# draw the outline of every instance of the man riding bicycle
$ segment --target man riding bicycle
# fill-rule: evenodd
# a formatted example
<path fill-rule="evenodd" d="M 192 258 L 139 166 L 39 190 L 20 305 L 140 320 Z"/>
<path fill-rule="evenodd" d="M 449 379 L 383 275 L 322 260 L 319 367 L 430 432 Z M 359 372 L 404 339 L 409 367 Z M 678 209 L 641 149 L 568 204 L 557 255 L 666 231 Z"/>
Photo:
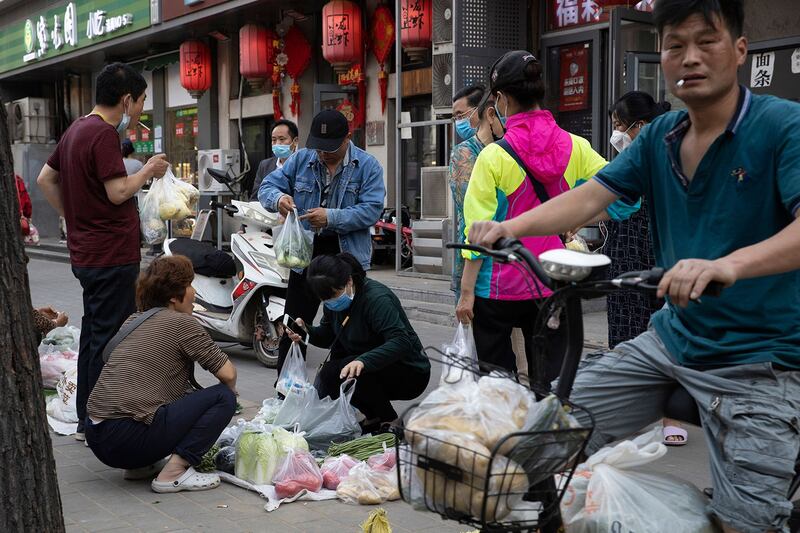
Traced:
<path fill-rule="evenodd" d="M 709 447 L 714 496 L 709 509 L 727 531 L 755 532 L 783 530 L 793 507 L 786 497 L 800 446 L 800 310 L 800 223 L 796 219 L 800 205 L 800 105 L 776 98 L 755 95 L 737 83 L 737 70 L 747 58 L 747 39 L 742 36 L 743 0 L 658 0 L 654 16 L 661 40 L 661 65 L 670 91 L 685 103 L 689 111 L 668 113 L 645 127 L 633 144 L 584 186 L 560 195 L 524 215 L 502 222 L 477 222 L 470 229 L 469 241 L 490 247 L 498 238 L 558 234 L 589 222 L 619 197 L 631 201 L 645 195 L 650 203 L 650 220 L 658 265 L 669 270 L 659 285 L 658 296 L 668 296 L 668 306 L 653 315 L 649 331 L 609 352 L 589 356 L 579 370 L 571 399 L 594 414 L 596 426 L 588 451 L 593 452 L 609 441 L 622 438 L 658 420 L 676 381 L 696 400 Z M 719 298 L 699 297 L 712 280 L 728 287 Z"/>

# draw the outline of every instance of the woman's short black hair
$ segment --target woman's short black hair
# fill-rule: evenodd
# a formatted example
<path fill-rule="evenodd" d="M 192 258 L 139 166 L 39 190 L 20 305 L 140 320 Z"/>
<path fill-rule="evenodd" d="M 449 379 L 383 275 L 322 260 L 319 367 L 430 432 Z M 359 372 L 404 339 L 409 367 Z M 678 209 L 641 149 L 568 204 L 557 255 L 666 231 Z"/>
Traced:
<path fill-rule="evenodd" d="M 292 138 L 296 138 L 299 137 L 299 131 L 297 125 L 292 121 L 286 119 L 282 119 L 275 122 L 272 126 L 270 130 L 270 134 L 278 127 L 283 125 L 287 127 L 289 131 Z"/>
<path fill-rule="evenodd" d="M 712 26 L 716 24 L 715 18 L 719 17 L 727 27 L 731 36 L 736 39 L 743 35 L 744 13 L 743 0 L 658 0 L 655 4 L 653 16 L 658 33 L 663 35 L 663 31 L 666 26 L 677 26 L 693 15 L 701 14 L 708 24 Z"/>
<path fill-rule="evenodd" d="M 96 79 L 96 103 L 100 105 L 112 107 L 118 105 L 124 95 L 130 94 L 134 100 L 138 100 L 145 91 L 147 86 L 146 82 L 142 75 L 129 65 L 124 63 L 116 62 L 105 66 Z"/>
<path fill-rule="evenodd" d="M 345 252 L 334 255 L 324 255 L 314 258 L 308 268 L 306 275 L 308 285 L 319 300 L 327 300 L 333 297 L 346 286 L 351 277 L 356 291 L 360 290 L 365 282 L 366 274 L 363 268 L 353 255 Z"/>
<path fill-rule="evenodd" d="M 135 149 L 133 143 L 128 139 L 124 139 L 121 144 L 122 157 L 127 157 L 134 153 Z"/>
<path fill-rule="evenodd" d="M 523 109 L 528 110 L 543 104 L 545 93 L 545 85 L 542 74 L 542 64 L 538 61 L 531 61 L 525 65 L 524 75 L 525 81 L 517 82 L 498 88 L 494 93 L 495 98 L 497 92 L 511 96 Z"/>
<path fill-rule="evenodd" d="M 671 109 L 671 104 L 665 101 L 657 103 L 650 94 L 640 91 L 630 91 L 619 98 L 612 106 L 609 111 L 609 117 L 613 119 L 615 114 L 618 121 L 624 125 L 629 126 L 639 121 L 650 122 L 660 115 L 667 112 Z"/>

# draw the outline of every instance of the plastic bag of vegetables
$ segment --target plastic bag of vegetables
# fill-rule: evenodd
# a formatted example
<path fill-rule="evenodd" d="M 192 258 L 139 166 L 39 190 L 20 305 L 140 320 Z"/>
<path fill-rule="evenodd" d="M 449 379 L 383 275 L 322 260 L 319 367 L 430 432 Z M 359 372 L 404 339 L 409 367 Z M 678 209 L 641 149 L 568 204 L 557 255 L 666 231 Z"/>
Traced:
<path fill-rule="evenodd" d="M 309 396 L 309 401 L 298 420 L 300 428 L 305 431 L 305 437 L 312 449 L 317 450 L 327 450 L 332 443 L 348 441 L 360 435 L 361 431 L 356 414 L 356 410 L 351 404 L 357 381 L 350 379 L 341 384 L 339 397 L 335 399 L 328 397 L 320 399 L 316 393 Z"/>
<path fill-rule="evenodd" d="M 60 352 L 68 350 L 76 352 L 79 350 L 80 336 L 80 329 L 73 326 L 66 326 L 62 327 L 57 327 L 51 330 L 41 341 L 38 354 L 49 353 L 54 350 Z"/>
<path fill-rule="evenodd" d="M 274 245 L 278 264 L 285 267 L 296 269 L 301 269 L 306 267 L 310 264 L 313 248 L 313 233 L 303 228 L 299 221 L 296 209 L 289 213 L 284 224 L 281 227 L 274 241 Z"/>
<path fill-rule="evenodd" d="M 399 499 L 400 495 L 397 483 L 397 473 L 395 469 L 388 471 L 380 471 L 371 469 L 366 463 L 359 463 L 350 469 L 348 476 L 339 483 L 336 496 L 346 503 L 356 503 L 364 505 L 374 505 Z"/>
<path fill-rule="evenodd" d="M 324 461 L 320 469 L 323 477 L 323 485 L 325 489 L 336 490 L 342 480 L 348 476 L 351 469 L 361 462 L 345 454 L 338 457 L 327 457 Z"/>
<path fill-rule="evenodd" d="M 223 472 L 234 475 L 235 473 L 235 466 L 236 448 L 233 446 L 225 446 L 220 449 L 215 456 L 214 461 L 216 469 Z"/>
<path fill-rule="evenodd" d="M 238 438 L 235 448 L 235 473 L 236 477 L 257 485 L 263 485 L 271 483 L 279 461 L 280 453 L 276 440 L 270 432 L 245 430 Z"/>
<path fill-rule="evenodd" d="M 167 236 L 167 227 L 165 223 L 161 218 L 159 214 L 159 205 L 160 187 L 157 186 L 161 180 L 155 180 L 149 191 L 144 197 L 139 207 L 140 225 L 142 234 L 146 242 L 151 245 L 163 242 Z"/>
<path fill-rule="evenodd" d="M 273 481 L 275 487 L 276 495 L 281 499 L 293 497 L 303 490 L 307 490 L 311 492 L 317 492 L 322 488 L 323 478 L 315 459 L 308 451 L 297 449 L 289 449 L 287 455 L 276 472 Z"/>
<path fill-rule="evenodd" d="M 440 385 L 450 384 L 453 385 L 461 382 L 466 379 L 472 381 L 477 379 L 475 373 L 467 370 L 463 367 L 471 365 L 477 365 L 477 353 L 472 334 L 469 329 L 469 326 L 459 322 L 453 339 L 451 343 L 443 345 L 442 350 L 445 355 L 445 362 L 440 379 Z"/>

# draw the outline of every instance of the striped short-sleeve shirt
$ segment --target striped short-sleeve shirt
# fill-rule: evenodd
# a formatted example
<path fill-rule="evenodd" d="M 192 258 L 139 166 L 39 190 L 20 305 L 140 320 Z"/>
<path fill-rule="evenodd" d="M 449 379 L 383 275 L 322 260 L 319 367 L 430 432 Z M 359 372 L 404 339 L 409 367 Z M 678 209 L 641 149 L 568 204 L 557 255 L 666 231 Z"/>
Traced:
<path fill-rule="evenodd" d="M 183 397 L 188 391 L 192 365 L 196 362 L 207 371 L 215 374 L 229 359 L 191 315 L 165 309 L 152 316 L 131 333 L 113 350 L 88 400 L 87 411 L 90 417 L 104 419 L 129 418 L 149 424 L 158 408 Z M 127 320 L 135 318 L 136 313 Z"/>

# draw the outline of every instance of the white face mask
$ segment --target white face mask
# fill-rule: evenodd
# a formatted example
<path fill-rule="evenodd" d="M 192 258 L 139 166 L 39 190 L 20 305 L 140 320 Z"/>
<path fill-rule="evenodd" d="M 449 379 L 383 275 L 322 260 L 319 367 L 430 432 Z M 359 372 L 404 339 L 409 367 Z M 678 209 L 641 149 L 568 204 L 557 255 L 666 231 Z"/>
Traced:
<path fill-rule="evenodd" d="M 610 144 L 619 152 L 620 152 L 627 148 L 633 142 L 630 136 L 627 132 L 623 132 L 615 129 L 612 133 L 610 140 Z"/>
<path fill-rule="evenodd" d="M 623 132 L 615 129 L 612 133 L 610 140 L 610 144 L 619 152 L 623 151 L 625 149 L 630 146 L 633 141 L 628 132 L 631 128 L 635 126 L 638 122 L 634 122 Z"/>

